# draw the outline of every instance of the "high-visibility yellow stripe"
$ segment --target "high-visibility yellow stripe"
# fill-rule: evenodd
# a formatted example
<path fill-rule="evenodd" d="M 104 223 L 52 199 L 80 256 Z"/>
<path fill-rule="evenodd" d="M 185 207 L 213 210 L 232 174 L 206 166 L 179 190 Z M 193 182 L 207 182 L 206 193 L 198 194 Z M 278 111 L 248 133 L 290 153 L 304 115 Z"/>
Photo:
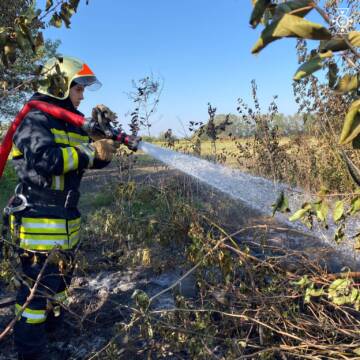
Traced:
<path fill-rule="evenodd" d="M 75 232 L 79 232 L 80 230 L 80 226 L 77 227 L 72 229 L 69 229 L 70 233 L 70 235 L 74 234 Z"/>
<path fill-rule="evenodd" d="M 56 235 L 50 234 L 34 234 L 20 233 L 20 236 L 19 236 L 21 240 L 27 240 L 49 242 L 54 242 L 58 241 L 60 243 L 63 241 L 67 241 L 67 234 L 54 234 Z"/>
<path fill-rule="evenodd" d="M 46 321 L 46 310 L 37 310 L 31 309 L 27 307 L 27 309 L 26 307 L 20 316 L 26 318 L 26 323 L 37 324 L 42 323 Z M 21 305 L 17 304 L 15 304 L 15 314 L 18 315 L 22 307 Z"/>
<path fill-rule="evenodd" d="M 70 220 L 68 220 L 69 225 L 71 225 L 71 226 L 75 224 L 80 224 L 81 222 L 81 218 L 80 217 Z"/>
<path fill-rule="evenodd" d="M 71 146 L 75 146 L 79 145 L 83 143 L 88 143 L 90 139 L 89 138 L 88 136 L 84 136 L 79 134 L 70 132 L 71 133 L 68 133 L 69 138 L 69 142 Z"/>
<path fill-rule="evenodd" d="M 58 176 L 52 176 L 52 180 L 51 189 L 56 190 L 64 190 L 64 176 L 62 175 Z"/>
<path fill-rule="evenodd" d="M 21 242 L 20 245 L 21 248 L 25 250 L 38 251 L 50 251 L 55 247 L 56 247 L 62 250 L 69 250 L 69 247 L 65 245 L 57 245 L 55 246 L 51 244 L 40 244 L 36 245 L 32 244 L 28 244 Z"/>
<path fill-rule="evenodd" d="M 65 219 L 61 219 L 43 218 L 34 218 L 24 217 L 21 219 L 21 223 L 24 225 L 26 225 L 36 223 L 40 223 L 45 224 L 50 226 L 58 224 L 65 224 L 66 226 L 66 221 Z"/>
<path fill-rule="evenodd" d="M 66 250 L 73 248 L 78 243 L 80 238 L 79 234 L 80 226 L 80 218 L 76 218 L 71 220 L 42 218 L 22 218 L 22 223 L 21 223 L 19 236 L 20 240 L 20 247 L 29 250 L 47 251 L 57 247 Z"/>
<path fill-rule="evenodd" d="M 70 248 L 72 248 L 79 242 L 80 238 L 80 232 L 78 231 L 75 232 L 70 235 Z"/>
<path fill-rule="evenodd" d="M 82 143 L 90 142 L 89 141 L 89 137 L 86 135 L 81 135 L 77 133 L 62 131 L 64 130 L 51 129 L 52 134 L 53 132 L 54 138 L 56 143 L 68 145 L 72 146 L 76 146 Z"/>
<path fill-rule="evenodd" d="M 61 151 L 62 149 L 63 157 L 63 173 L 69 172 L 68 171 L 69 155 L 68 151 L 67 149 L 69 148 L 62 148 Z"/>
<path fill-rule="evenodd" d="M 25 249 L 32 250 L 50 250 L 54 248 L 54 247 L 58 247 L 62 249 L 69 249 L 69 244 L 68 235 L 66 234 L 61 235 L 45 234 L 32 234 L 20 233 L 19 238 L 20 236 L 20 247 Z"/>
<path fill-rule="evenodd" d="M 67 232 L 66 225 L 62 226 L 57 226 L 50 227 L 44 224 L 34 224 L 31 226 L 20 226 L 20 233 L 39 234 L 65 234 L 66 236 Z"/>
<path fill-rule="evenodd" d="M 73 147 L 64 147 L 66 148 L 61 148 L 63 156 L 63 172 L 64 174 L 72 170 L 76 170 L 78 167 L 78 163 L 79 159 L 78 158 L 78 154 L 75 148 Z"/>
<path fill-rule="evenodd" d="M 56 135 L 55 137 L 55 141 L 57 144 L 70 145 L 69 139 L 67 135 L 63 136 Z"/>
<path fill-rule="evenodd" d="M 15 217 L 14 215 L 10 215 L 10 229 L 12 233 L 14 231 L 15 223 Z"/>
<path fill-rule="evenodd" d="M 67 132 L 63 131 L 65 130 L 54 129 L 56 128 L 51 128 L 50 130 L 53 134 L 55 136 L 67 136 Z"/>
<path fill-rule="evenodd" d="M 52 129 L 51 130 L 52 134 L 53 132 L 55 142 L 59 144 L 62 144 L 69 145 L 69 138 L 66 132 L 62 130 Z"/>
<path fill-rule="evenodd" d="M 80 224 L 81 220 L 80 218 L 76 218 L 78 219 L 70 220 L 68 222 L 68 226 L 70 234 L 71 233 L 75 230 L 78 230 L 80 228 Z"/>
<path fill-rule="evenodd" d="M 78 144 L 77 148 L 88 157 L 89 161 L 88 167 L 90 168 L 94 165 L 93 164 L 95 157 L 95 150 L 91 145 L 87 143 L 84 143 L 79 145 Z"/>
<path fill-rule="evenodd" d="M 72 132 L 68 132 L 69 139 L 70 138 L 72 138 L 77 140 L 78 141 L 87 142 L 85 141 L 89 140 L 89 136 L 85 135 L 83 135 L 76 133 Z"/>

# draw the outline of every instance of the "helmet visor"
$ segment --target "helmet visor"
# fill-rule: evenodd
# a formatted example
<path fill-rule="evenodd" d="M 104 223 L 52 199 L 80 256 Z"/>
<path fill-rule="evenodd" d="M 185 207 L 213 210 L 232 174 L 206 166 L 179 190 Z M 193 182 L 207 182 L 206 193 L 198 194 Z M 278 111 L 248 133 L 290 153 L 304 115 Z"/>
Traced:
<path fill-rule="evenodd" d="M 82 85 L 87 89 L 91 91 L 95 91 L 101 88 L 102 84 L 95 76 L 82 76 L 73 80 L 74 83 Z"/>

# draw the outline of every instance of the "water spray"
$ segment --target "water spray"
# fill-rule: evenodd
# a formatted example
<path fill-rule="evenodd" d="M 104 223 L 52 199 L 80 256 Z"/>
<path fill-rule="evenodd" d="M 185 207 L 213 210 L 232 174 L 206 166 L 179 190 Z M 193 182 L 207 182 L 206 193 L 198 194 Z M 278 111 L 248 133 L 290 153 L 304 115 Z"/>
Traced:
<path fill-rule="evenodd" d="M 163 148 L 147 142 L 141 142 L 139 148 L 145 153 L 169 166 L 177 169 L 213 187 L 235 199 L 239 200 L 245 203 L 250 207 L 260 212 L 265 215 L 271 215 L 271 205 L 275 202 L 279 192 L 285 188 L 285 185 L 278 183 L 274 183 L 269 180 L 244 173 L 238 170 L 210 162 L 204 159 Z"/>
<path fill-rule="evenodd" d="M 301 189 L 295 188 L 291 188 L 286 184 L 278 182 L 274 182 L 267 179 L 242 172 L 239 170 L 230 168 L 220 164 L 216 164 L 194 156 L 181 153 L 146 142 L 140 142 L 139 149 L 154 158 L 169 166 L 195 178 L 212 187 L 245 204 L 250 208 L 256 210 L 259 214 L 267 216 L 272 216 L 272 206 L 276 201 L 280 192 L 284 191 L 289 200 L 289 205 L 292 210 L 300 208 L 303 203 L 311 197 Z M 336 250 L 353 257 L 355 256 L 350 239 L 335 246 L 332 236 L 336 228 L 334 224 L 330 224 L 327 230 L 315 225 L 311 232 L 306 226 L 299 222 L 290 222 L 285 214 L 276 212 L 275 217 L 278 221 L 309 235 L 316 236 Z M 346 225 L 350 238 L 352 233 L 356 233 L 359 224 L 355 221 Z"/>

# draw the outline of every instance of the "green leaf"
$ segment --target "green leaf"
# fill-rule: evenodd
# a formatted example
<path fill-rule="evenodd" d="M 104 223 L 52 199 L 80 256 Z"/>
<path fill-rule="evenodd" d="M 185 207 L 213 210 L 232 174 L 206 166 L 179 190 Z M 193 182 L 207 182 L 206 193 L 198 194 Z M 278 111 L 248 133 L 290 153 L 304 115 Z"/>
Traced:
<path fill-rule="evenodd" d="M 272 215 L 273 217 L 275 215 L 276 211 L 280 211 L 282 213 L 288 212 L 290 211 L 289 207 L 288 200 L 285 196 L 283 191 L 281 191 L 276 201 L 272 206 L 273 210 Z"/>
<path fill-rule="evenodd" d="M 333 89 L 337 81 L 338 77 L 338 72 L 339 70 L 337 65 L 335 62 L 331 61 L 328 66 L 329 66 L 328 77 L 329 83 L 329 87 Z"/>
<path fill-rule="evenodd" d="M 9 85 L 7 81 L 0 81 L 0 88 L 4 91 L 6 91 L 7 90 Z"/>
<path fill-rule="evenodd" d="M 350 48 L 349 46 L 343 37 L 333 37 L 332 39 L 324 41 L 320 41 L 319 51 L 322 52 L 326 52 L 330 50 L 334 52 L 343 51 L 347 50 Z M 360 32 L 354 31 L 353 31 L 346 35 L 346 36 L 351 45 L 355 47 L 359 47 L 360 45 Z"/>
<path fill-rule="evenodd" d="M 360 233 L 356 234 L 353 238 L 355 238 L 354 248 L 357 252 L 358 251 L 360 250 Z"/>
<path fill-rule="evenodd" d="M 254 8 L 251 14 L 250 20 L 250 24 L 254 29 L 259 24 L 267 8 L 271 1 L 269 0 L 255 0 L 254 4 Z"/>
<path fill-rule="evenodd" d="M 71 23 L 70 20 L 71 16 L 75 13 L 75 11 L 69 4 L 65 3 L 63 3 L 61 7 L 60 16 L 61 18 L 64 22 L 66 27 L 69 28 Z"/>
<path fill-rule="evenodd" d="M 74 12 L 76 12 L 79 4 L 80 0 L 70 0 L 69 3 L 71 8 L 73 8 Z"/>
<path fill-rule="evenodd" d="M 318 297 L 324 295 L 324 293 L 325 293 L 323 288 L 317 289 L 316 290 L 313 286 L 315 285 L 313 285 L 306 289 L 305 294 L 304 301 L 305 303 L 309 303 L 311 301 L 311 297 Z"/>
<path fill-rule="evenodd" d="M 302 207 L 302 208 L 295 212 L 289 219 L 289 221 L 296 221 L 302 218 L 306 215 L 308 214 L 311 209 L 311 205 L 307 203 L 305 203 Z"/>
<path fill-rule="evenodd" d="M 327 187 L 321 186 L 321 188 L 319 192 L 318 191 L 318 196 L 321 197 L 328 195 L 330 193 L 329 189 L 325 188 Z"/>
<path fill-rule="evenodd" d="M 359 74 L 354 75 L 346 74 L 341 78 L 335 86 L 334 91 L 340 94 L 342 94 L 347 93 L 352 91 L 356 91 L 359 87 Z"/>
<path fill-rule="evenodd" d="M 0 48 L 4 48 L 2 47 L 6 44 L 8 37 L 8 32 L 4 27 L 0 27 Z"/>
<path fill-rule="evenodd" d="M 327 222 L 326 221 L 328 214 L 329 208 L 326 202 L 322 200 L 323 201 L 318 202 L 315 211 L 316 209 L 316 215 L 319 220 L 319 221 L 323 222 Z"/>
<path fill-rule="evenodd" d="M 54 13 L 54 14 L 51 19 L 49 23 L 51 23 L 49 24 L 58 28 L 60 28 L 62 25 L 62 19 L 59 15 L 58 13 Z"/>
<path fill-rule="evenodd" d="M 338 292 L 348 288 L 352 285 L 352 280 L 344 278 L 340 278 L 333 281 L 330 285 L 328 290 L 328 294 L 330 298 L 336 296 Z"/>
<path fill-rule="evenodd" d="M 310 60 L 300 66 L 296 72 L 293 79 L 296 81 L 298 81 L 305 77 L 306 77 L 321 69 L 324 65 L 324 59 L 332 57 L 333 55 L 332 51 L 329 51 L 325 53 L 320 53 L 311 58 Z"/>
<path fill-rule="evenodd" d="M 273 22 L 263 30 L 259 39 L 252 49 L 252 54 L 258 53 L 270 43 L 277 40 L 285 37 L 318 40 L 327 40 L 331 39 L 331 34 L 328 29 L 319 24 L 306 20 L 298 16 L 286 14 L 278 20 Z"/>
<path fill-rule="evenodd" d="M 348 34 L 348 39 L 352 46 L 356 47 L 360 47 L 360 32 L 358 31 L 353 31 Z"/>
<path fill-rule="evenodd" d="M 360 133 L 360 113 L 359 115 L 360 107 L 360 100 L 355 100 L 352 104 L 347 114 L 346 115 L 342 130 L 340 137 L 339 144 L 343 145 L 348 143 L 355 139 Z"/>
<path fill-rule="evenodd" d="M 329 286 L 328 293 L 328 297 L 334 304 L 339 305 L 350 304 L 354 304 L 358 301 L 359 297 L 359 290 L 354 288 L 353 287 L 353 281 L 349 279 L 337 279 Z"/>
<path fill-rule="evenodd" d="M 340 149 L 339 152 L 340 155 L 347 167 L 347 169 L 353 181 L 359 186 L 360 186 L 360 170 L 354 163 L 346 153 L 344 150 Z M 352 145 L 355 149 L 358 146 L 360 146 L 359 141 L 359 137 L 358 137 L 353 140 Z M 358 193 L 358 192 L 359 191 L 355 192 Z"/>
<path fill-rule="evenodd" d="M 277 5 L 275 9 L 273 20 L 275 21 L 281 18 L 284 14 L 288 13 L 292 13 L 292 15 L 297 15 L 295 16 L 303 17 L 307 15 L 314 7 L 313 5 L 314 5 L 312 0 L 294 0 L 292 1 L 288 1 Z"/>
<path fill-rule="evenodd" d="M 28 40 L 26 36 L 24 35 L 22 31 L 18 30 L 17 32 L 16 30 L 16 41 L 18 45 L 19 48 L 24 51 L 30 45 Z"/>
<path fill-rule="evenodd" d="M 337 222 L 343 217 L 344 213 L 344 202 L 339 200 L 339 201 L 336 202 L 333 214 L 333 218 L 335 222 Z"/>
<path fill-rule="evenodd" d="M 338 244 L 343 241 L 343 240 L 345 236 L 344 230 L 345 228 L 344 224 L 341 224 L 336 230 L 334 236 L 334 241 Z"/>
<path fill-rule="evenodd" d="M 6 58 L 6 62 L 7 61 L 10 63 L 14 63 L 16 60 L 16 47 L 14 43 L 9 41 L 5 44 L 3 53 Z"/>
<path fill-rule="evenodd" d="M 35 50 L 35 43 L 33 37 L 32 32 L 30 28 L 31 25 L 25 16 L 21 16 L 16 19 L 17 34 L 19 35 L 19 38 L 24 37 L 26 38 L 33 51 Z"/>
<path fill-rule="evenodd" d="M 35 40 L 35 47 L 36 51 L 37 51 L 44 46 L 44 40 L 42 32 L 39 32 L 36 37 Z"/>
<path fill-rule="evenodd" d="M 355 353 L 356 355 L 360 355 L 360 347 L 358 348 L 357 348 L 351 351 L 353 351 L 353 353 Z"/>
<path fill-rule="evenodd" d="M 307 287 L 305 286 L 309 285 L 313 283 L 309 280 L 307 275 L 305 275 L 302 277 L 297 281 L 292 281 L 291 284 L 294 285 L 298 286 L 302 288 Z"/>
<path fill-rule="evenodd" d="M 153 330 L 152 326 L 150 322 L 146 322 L 147 328 L 147 335 L 149 339 L 152 339 L 154 334 L 153 335 Z"/>
<path fill-rule="evenodd" d="M 343 51 L 349 49 L 349 46 L 348 46 L 343 38 L 334 38 L 330 40 L 324 40 L 320 41 L 319 50 L 320 53 L 326 52 L 330 50 L 334 52 L 341 51 Z"/>
<path fill-rule="evenodd" d="M 51 7 L 53 4 L 53 0 L 46 0 L 46 4 L 45 11 L 48 11 Z"/>
<path fill-rule="evenodd" d="M 65 25 L 66 28 L 70 28 L 70 23 L 71 25 L 70 18 L 70 17 L 68 13 L 64 11 L 61 11 L 60 13 L 60 17 L 63 21 Z"/>
<path fill-rule="evenodd" d="M 356 197 L 352 199 L 351 202 L 350 214 L 353 215 L 360 210 L 360 197 Z"/>
<path fill-rule="evenodd" d="M 142 290 L 136 289 L 132 295 L 131 298 L 134 299 L 137 305 L 141 310 L 145 311 L 149 308 L 148 307 L 150 304 L 148 295 Z"/>

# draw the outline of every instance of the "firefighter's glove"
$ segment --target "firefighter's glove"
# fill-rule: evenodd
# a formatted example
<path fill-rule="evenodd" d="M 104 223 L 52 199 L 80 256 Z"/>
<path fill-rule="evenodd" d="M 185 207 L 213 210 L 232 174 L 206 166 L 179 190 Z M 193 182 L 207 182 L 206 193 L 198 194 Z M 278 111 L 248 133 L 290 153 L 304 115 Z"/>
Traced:
<path fill-rule="evenodd" d="M 116 144 L 113 140 L 109 139 L 104 139 L 100 140 L 97 140 L 90 145 L 94 148 L 95 152 L 95 158 L 104 161 L 111 161 L 117 149 Z"/>
<path fill-rule="evenodd" d="M 116 121 L 117 117 L 116 113 L 115 113 L 106 106 L 101 104 L 96 106 L 92 109 L 92 118 L 100 120 L 100 117 L 105 120 L 113 122 Z"/>
<path fill-rule="evenodd" d="M 106 106 L 101 104 L 96 106 L 92 109 L 91 121 L 93 128 L 91 132 L 90 130 L 90 135 L 93 140 L 98 140 L 102 139 L 106 137 L 110 137 L 108 132 L 111 126 L 111 123 L 116 123 L 117 116 L 118 115 L 111 110 Z"/>
<path fill-rule="evenodd" d="M 123 142 L 129 149 L 133 151 L 137 151 L 138 149 L 139 144 L 142 139 L 141 137 L 133 135 L 125 135 L 123 141 Z"/>

